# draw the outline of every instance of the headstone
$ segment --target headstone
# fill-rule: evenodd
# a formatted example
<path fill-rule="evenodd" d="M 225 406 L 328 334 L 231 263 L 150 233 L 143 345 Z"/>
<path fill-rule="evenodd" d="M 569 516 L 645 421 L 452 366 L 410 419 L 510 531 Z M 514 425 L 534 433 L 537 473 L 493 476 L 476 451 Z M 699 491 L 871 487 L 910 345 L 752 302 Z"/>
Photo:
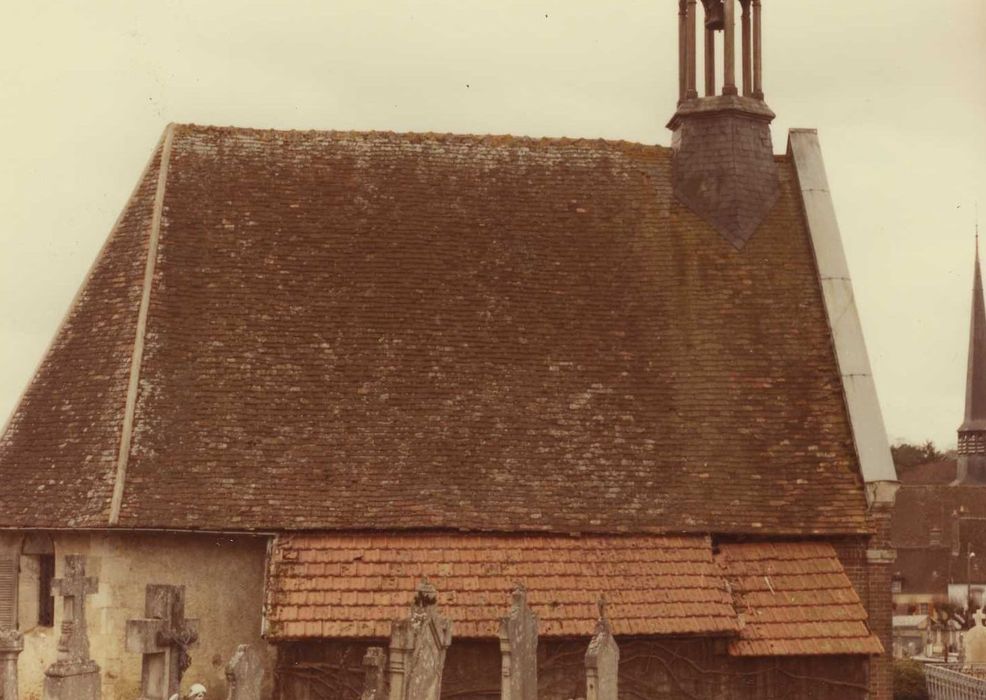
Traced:
<path fill-rule="evenodd" d="M 983 626 L 984 615 L 982 610 L 978 610 L 973 615 L 974 621 L 974 625 L 964 636 L 964 662 L 969 664 L 986 663 L 986 627 Z"/>
<path fill-rule="evenodd" d="M 364 685 L 360 700 L 384 700 L 386 696 L 386 651 L 381 647 L 371 647 L 366 650 L 362 663 L 364 671 Z"/>
<path fill-rule="evenodd" d="M 227 700 L 260 700 L 262 684 L 264 675 L 264 657 L 253 645 L 239 645 L 235 653 L 226 666 L 225 673 L 227 680 Z"/>
<path fill-rule="evenodd" d="M 441 616 L 437 608 L 437 591 L 424 579 L 418 586 L 408 619 L 393 622 L 389 653 L 390 700 L 439 700 L 445 657 L 452 638 L 452 622 Z"/>
<path fill-rule="evenodd" d="M 537 671 L 538 617 L 527 604 L 527 591 L 520 585 L 513 593 L 511 609 L 507 617 L 501 618 L 499 635 L 501 655 L 501 700 L 537 700 Z"/>
<path fill-rule="evenodd" d="M 0 629 L 0 677 L 2 681 L 0 696 L 5 700 L 18 700 L 18 657 L 24 647 L 22 634 L 14 629 Z"/>
<path fill-rule="evenodd" d="M 606 601 L 602 599 L 599 602 L 599 620 L 585 656 L 586 676 L 586 700 L 617 700 L 618 688 L 619 649 L 613 636 L 606 612 Z"/>
<path fill-rule="evenodd" d="M 85 616 L 85 596 L 98 592 L 98 579 L 85 575 L 85 557 L 80 555 L 66 555 L 63 578 L 52 580 L 52 590 L 63 598 L 63 614 L 57 659 L 45 672 L 43 695 L 45 700 L 98 700 L 101 693 L 100 667 L 90 658 L 88 635 Z"/>
<path fill-rule="evenodd" d="M 142 654 L 141 690 L 140 700 L 166 700 L 179 691 L 182 676 L 192 662 L 188 650 L 198 642 L 198 619 L 185 619 L 185 586 L 150 584 L 146 586 L 145 603 L 145 618 L 128 620 L 126 627 L 126 647 L 128 651 Z"/>

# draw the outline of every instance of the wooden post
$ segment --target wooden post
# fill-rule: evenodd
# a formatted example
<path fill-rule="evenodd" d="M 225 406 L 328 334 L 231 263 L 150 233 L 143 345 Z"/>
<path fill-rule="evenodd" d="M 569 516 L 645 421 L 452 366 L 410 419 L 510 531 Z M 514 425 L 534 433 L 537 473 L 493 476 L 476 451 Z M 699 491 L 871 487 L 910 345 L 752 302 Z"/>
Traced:
<path fill-rule="evenodd" d="M 751 31 L 750 0 L 741 0 L 742 12 L 742 85 L 744 96 L 751 96 L 753 91 L 752 80 L 752 42 Z"/>
<path fill-rule="evenodd" d="M 724 5 L 724 78 L 723 95 L 734 95 L 739 94 L 736 85 L 735 56 L 735 8 L 736 0 L 725 0 Z"/>
<path fill-rule="evenodd" d="M 679 0 L 679 102 L 686 98 L 687 88 L 687 0 Z"/>
<path fill-rule="evenodd" d="M 762 84 L 762 44 L 761 21 L 761 0 L 752 0 L 753 10 L 753 97 L 763 100 L 764 96 Z"/>
<path fill-rule="evenodd" d="M 705 92 L 706 96 L 714 96 L 716 93 L 715 68 L 715 30 L 707 28 L 705 32 Z"/>
<path fill-rule="evenodd" d="M 686 98 L 693 99 L 698 97 L 696 86 L 696 8 L 697 0 L 688 0 L 687 15 L 686 40 L 687 85 Z"/>

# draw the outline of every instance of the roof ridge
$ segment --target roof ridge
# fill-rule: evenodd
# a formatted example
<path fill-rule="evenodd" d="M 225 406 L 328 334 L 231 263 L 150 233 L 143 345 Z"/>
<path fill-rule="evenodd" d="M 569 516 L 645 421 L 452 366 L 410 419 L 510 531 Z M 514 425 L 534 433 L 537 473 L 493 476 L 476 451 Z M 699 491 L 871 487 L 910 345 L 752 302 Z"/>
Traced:
<path fill-rule="evenodd" d="M 132 436 L 133 424 L 142 359 L 151 291 L 157 256 L 160 227 L 170 156 L 176 124 L 170 123 L 166 128 L 162 140 L 161 155 L 149 234 L 148 245 L 141 299 L 136 327 L 133 351 L 131 356 L 130 371 L 123 422 L 121 428 L 121 438 L 109 518 L 109 525 L 118 525 L 121 510 Z"/>
<path fill-rule="evenodd" d="M 172 127 L 198 132 L 221 132 L 262 135 L 275 135 L 301 137 L 317 134 L 340 137 L 400 137 L 411 141 L 422 140 L 431 140 L 440 142 L 459 141 L 471 141 L 491 143 L 512 143 L 536 145 L 567 145 L 596 144 L 611 147 L 631 147 L 636 148 L 670 150 L 669 146 L 658 144 L 650 144 L 622 139 L 611 139 L 600 137 L 539 136 L 519 135 L 504 133 L 443 132 L 433 131 L 356 130 L 334 129 L 284 129 L 243 127 L 231 125 L 224 126 L 189 123 L 171 124 Z"/>

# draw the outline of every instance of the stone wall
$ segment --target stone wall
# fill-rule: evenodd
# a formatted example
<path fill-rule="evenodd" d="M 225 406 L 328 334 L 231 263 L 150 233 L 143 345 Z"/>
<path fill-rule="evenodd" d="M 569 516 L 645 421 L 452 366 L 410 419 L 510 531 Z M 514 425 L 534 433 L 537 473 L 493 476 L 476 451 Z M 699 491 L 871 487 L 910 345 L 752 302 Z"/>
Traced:
<path fill-rule="evenodd" d="M 85 554 L 87 574 L 99 579 L 99 592 L 87 598 L 87 615 L 92 658 L 101 666 L 104 698 L 129 700 L 139 696 L 141 655 L 126 652 L 124 644 L 126 620 L 143 616 L 146 583 L 186 585 L 186 614 L 200 620 L 200 642 L 191 650 L 192 664 L 182 685 L 202 681 L 209 690 L 209 697 L 220 698 L 226 695 L 224 666 L 240 644 L 258 644 L 261 649 L 267 647 L 260 637 L 266 538 L 191 534 L 77 533 L 52 533 L 56 562 L 56 576 L 61 576 L 65 554 Z M 40 700 L 44 669 L 55 660 L 62 612 L 61 600 L 55 600 L 55 626 L 24 629 L 25 649 L 19 658 L 21 700 Z M 16 546 L 17 534 L 2 534 L 8 547 Z"/>
<path fill-rule="evenodd" d="M 815 700 L 862 700 L 866 695 L 868 660 L 864 657 L 832 657 L 737 659 L 724 655 L 725 642 L 707 639 L 620 639 L 619 696 L 628 700 L 678 700 L 685 697 L 706 700 L 772 700 L 808 698 Z M 362 674 L 360 663 L 368 643 L 339 640 L 279 645 L 277 700 L 358 700 Z M 497 641 L 454 639 L 447 653 L 441 697 L 445 700 L 497 700 L 500 696 L 500 653 Z M 589 640 L 541 640 L 539 644 L 538 700 L 567 700 L 586 696 L 584 656 Z M 386 646 L 384 639 L 374 644 Z"/>

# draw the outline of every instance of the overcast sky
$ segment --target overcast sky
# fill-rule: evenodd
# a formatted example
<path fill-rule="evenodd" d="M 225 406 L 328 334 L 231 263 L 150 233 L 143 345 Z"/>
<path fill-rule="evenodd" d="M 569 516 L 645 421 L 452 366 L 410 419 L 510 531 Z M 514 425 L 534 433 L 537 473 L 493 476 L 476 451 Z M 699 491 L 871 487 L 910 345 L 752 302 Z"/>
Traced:
<path fill-rule="evenodd" d="M 171 121 L 272 128 L 425 131 L 610 138 L 668 145 L 677 89 L 677 3 L 673 0 L 414 0 L 281 0 L 274 2 L 207 0 L 3 2 L 0 61 L 0 421 L 12 410 L 166 124 Z M 773 132 L 775 151 L 783 152 L 790 127 L 818 128 L 889 435 L 953 446 L 963 409 L 976 199 L 986 223 L 986 1 L 764 0 L 765 92 L 777 116 Z"/>

